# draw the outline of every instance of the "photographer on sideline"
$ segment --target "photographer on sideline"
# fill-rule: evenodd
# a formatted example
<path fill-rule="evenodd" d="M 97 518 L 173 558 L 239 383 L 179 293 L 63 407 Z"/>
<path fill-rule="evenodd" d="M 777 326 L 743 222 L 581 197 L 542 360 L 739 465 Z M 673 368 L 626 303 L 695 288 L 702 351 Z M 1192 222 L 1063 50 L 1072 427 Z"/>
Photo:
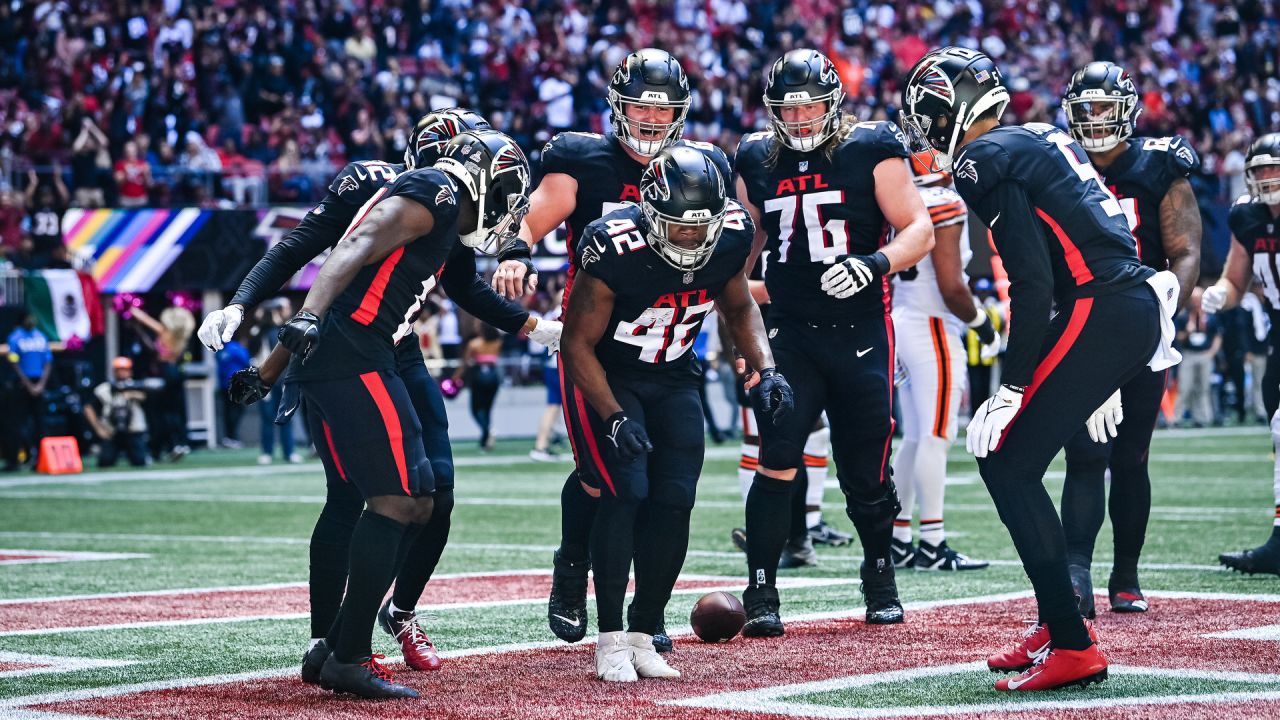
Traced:
<path fill-rule="evenodd" d="M 94 389 L 94 394 L 101 404 L 103 416 L 99 418 L 92 405 L 85 405 L 85 414 L 98 437 L 102 439 L 98 459 L 98 467 L 111 467 L 115 465 L 121 451 L 125 453 L 131 465 L 138 467 L 148 464 L 147 449 L 147 422 L 142 406 L 148 393 L 163 389 L 165 383 L 159 379 L 134 381 L 132 360 L 127 357 L 117 357 L 112 362 L 116 380 L 101 383 Z"/>

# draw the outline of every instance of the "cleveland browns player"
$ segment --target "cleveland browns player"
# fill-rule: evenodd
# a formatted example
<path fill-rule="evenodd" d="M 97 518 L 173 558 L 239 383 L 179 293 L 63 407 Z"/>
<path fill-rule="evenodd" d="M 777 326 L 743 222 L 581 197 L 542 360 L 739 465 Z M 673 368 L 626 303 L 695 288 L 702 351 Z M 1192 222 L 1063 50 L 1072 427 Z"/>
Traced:
<path fill-rule="evenodd" d="M 700 393 L 701 366 L 691 349 L 707 314 L 719 310 L 741 355 L 758 373 L 753 391 L 763 418 L 781 421 L 792 408 L 791 390 L 774 365 L 761 318 L 742 271 L 750 251 L 754 228 L 739 204 L 727 198 L 724 178 L 708 154 L 689 147 L 669 147 L 651 159 L 640 182 L 641 204 L 628 204 L 587 225 L 576 251 L 562 352 L 562 368 L 577 388 L 578 398 L 568 410 L 586 433 L 578 452 L 593 458 L 601 495 L 590 544 L 600 633 L 595 655 L 597 676 L 604 681 L 632 682 L 641 677 L 679 677 L 657 652 L 652 642 L 687 552 L 690 516 L 706 449 Z M 633 556 L 637 590 L 624 633 L 623 607 Z"/>
<path fill-rule="evenodd" d="M 1012 649 L 988 658 L 990 669 L 1022 673 L 996 682 L 997 691 L 1035 691 L 1105 680 L 1108 663 L 1091 626 L 1080 615 L 1067 566 L 1064 532 L 1042 478 L 1052 459 L 1080 428 L 1102 414 L 1113 421 L 1119 410 L 1119 388 L 1140 373 L 1162 369 L 1177 360 L 1170 344 L 1178 290 L 1177 277 L 1142 266 L 1121 205 L 1091 167 L 1083 150 L 1066 132 L 1044 123 L 1000 127 L 999 119 L 1010 98 L 999 70 L 985 54 L 953 46 L 928 54 L 911 70 L 903 91 L 902 122 L 917 150 L 935 150 L 940 168 L 952 171 L 961 198 L 990 229 L 1010 281 L 1011 324 L 999 391 L 979 407 L 967 429 L 967 447 L 978 459 L 980 472 L 1036 592 L 1039 621 Z"/>
<path fill-rule="evenodd" d="M 693 146 L 709 155 L 725 178 L 731 177 L 731 167 L 723 152 L 712 145 L 680 140 L 690 101 L 689 82 L 679 62 L 666 51 L 648 48 L 629 54 L 616 68 L 607 91 L 613 130 L 612 135 L 572 132 L 559 133 L 547 144 L 541 156 L 542 180 L 530 199 L 530 212 L 520 230 L 520 238 L 499 252 L 500 265 L 493 278 L 494 287 L 508 298 L 520 298 L 533 282 L 530 247 L 563 223 L 567 224 L 569 248 L 575 248 L 586 225 L 629 202 L 641 202 L 640 178 L 649 160 L 663 148 L 673 145 Z M 581 426 L 571 409 L 581 400 L 573 379 L 561 370 L 566 427 L 573 448 L 576 468 L 567 478 L 561 494 L 562 538 L 553 558 L 553 581 L 548 607 L 548 624 L 555 635 L 569 643 L 583 639 L 587 629 L 588 542 L 601 489 L 596 459 L 583 452 L 590 429 Z M 671 649 L 671 642 L 663 630 L 654 641 L 662 652 Z M 567 307 L 573 288 L 571 280 L 564 289 L 563 307 Z M 571 254 L 571 268 L 577 259 Z"/>
<path fill-rule="evenodd" d="M 967 382 L 966 357 L 961 339 L 967 328 L 976 331 L 981 342 L 980 357 L 986 359 L 999 353 L 1000 339 L 990 317 L 973 298 L 964 269 L 972 256 L 968 238 L 968 210 L 951 185 L 950 173 L 932 171 L 933 151 L 912 155 L 913 177 L 934 226 L 935 244 L 933 250 L 915 266 L 894 275 L 892 317 L 895 329 L 903 437 L 893 461 L 893 477 L 903 506 L 894 522 L 892 549 L 894 565 L 924 571 L 961 571 L 988 568 L 989 562 L 972 559 L 952 548 L 946 541 L 943 516 L 948 451 L 956 437 L 959 407 Z M 912 544 L 912 515 L 919 504 L 920 545 Z"/>
<path fill-rule="evenodd" d="M 1254 279 L 1263 295 L 1271 321 L 1270 339 L 1271 349 L 1262 383 L 1264 403 L 1269 416 L 1273 448 L 1280 448 L 1280 340 L 1280 273 L 1277 268 L 1280 257 L 1280 133 L 1270 133 L 1257 138 L 1246 156 L 1245 176 L 1248 194 L 1238 198 L 1227 216 L 1233 238 L 1221 278 L 1203 293 L 1202 306 L 1207 313 L 1236 306 Z M 1274 472 L 1275 516 L 1272 533 L 1266 542 L 1255 548 L 1220 554 L 1219 561 L 1225 566 L 1246 573 L 1271 573 L 1280 575 L 1280 459 Z"/>
<path fill-rule="evenodd" d="M 434 165 L 446 141 L 464 131 L 491 129 L 486 119 L 467 109 L 452 108 L 424 115 L 416 124 L 401 165 L 366 160 L 350 163 L 332 180 L 325 198 L 251 269 L 226 307 L 208 314 L 197 334 L 214 352 L 235 334 L 247 310 L 269 297 L 308 262 L 335 245 L 361 209 L 378 190 L 407 170 Z M 437 670 L 442 663 L 431 641 L 421 628 L 413 610 L 447 543 L 453 505 L 454 469 L 444 402 L 439 387 L 426 370 L 416 337 L 411 333 L 397 345 L 398 371 L 408 390 L 422 428 L 423 441 L 436 482 L 432 518 L 417 536 L 397 577 L 394 594 L 380 611 L 380 625 L 400 643 L 407 667 L 416 670 Z M 330 650 L 324 640 L 337 614 L 347 580 L 349 539 L 365 503 L 357 488 L 336 475 L 328 476 L 326 500 L 310 539 L 309 583 L 311 614 L 311 637 L 301 670 L 304 682 L 319 684 L 319 671 Z M 462 309 L 507 332 L 528 331 L 532 337 L 558 337 L 559 323 L 536 320 L 522 307 L 498 297 L 477 275 L 473 251 L 458 245 L 439 278 L 440 286 Z M 238 374 L 233 389 L 251 403 L 262 390 L 256 386 L 261 377 L 251 372 Z"/>
<path fill-rule="evenodd" d="M 806 439 L 825 408 L 845 506 L 865 550 L 861 574 L 869 624 L 902 622 L 890 548 L 893 521 L 900 508 L 888 466 L 893 425 L 894 330 L 889 316 L 888 275 L 916 265 L 934 245 L 929 214 L 914 188 L 903 133 L 889 122 L 857 122 L 840 112 L 844 94 L 840 78 L 830 59 L 813 49 L 786 52 L 769 70 L 764 98 L 771 128 L 744 137 L 736 155 L 738 194 L 759 229 L 754 253 L 763 249 L 764 279 L 771 303 L 767 325 L 779 371 L 796 381 L 796 411 L 780 422 L 758 418 L 761 435 L 760 461 L 746 503 L 748 583 L 743 599 L 748 618 L 743 633 L 750 638 L 784 634 L 776 578 L 779 555 L 789 536 L 792 483 L 802 463 Z"/>
<path fill-rule="evenodd" d="M 510 138 L 494 131 L 463 132 L 448 142 L 435 166 L 408 171 L 376 192 L 326 260 L 298 314 L 280 329 L 280 346 L 274 354 L 291 353 L 301 364 L 292 375 L 308 405 L 308 422 L 326 471 L 356 485 L 367 504 L 351 535 L 349 579 L 341 610 L 326 640 L 331 652 L 319 673 L 322 685 L 366 697 L 416 697 L 414 690 L 395 684 L 370 650 L 372 625 L 395 573 L 407 527 L 427 524 L 433 508 L 434 474 L 422 442 L 421 427 L 404 382 L 397 372 L 397 344 L 410 334 L 413 320 L 457 244 L 489 253 L 513 236 L 526 207 L 529 178 L 527 159 Z"/>
<path fill-rule="evenodd" d="M 1187 141 L 1180 137 L 1146 138 L 1133 136 L 1140 109 L 1137 89 L 1126 70 L 1111 62 L 1092 62 L 1075 72 L 1062 100 L 1069 131 L 1118 200 L 1137 243 L 1138 254 L 1143 264 L 1158 271 L 1171 270 L 1180 282 L 1179 308 L 1185 304 L 1198 279 L 1202 228 L 1199 208 L 1188 177 L 1199 166 L 1198 157 Z M 1120 389 L 1124 420 L 1111 441 L 1100 435 L 1097 443 L 1086 428 L 1078 431 L 1065 448 L 1067 470 L 1061 507 L 1070 573 L 1082 614 L 1090 618 L 1096 616 L 1090 568 L 1096 538 L 1102 524 L 1106 502 L 1106 472 L 1110 470 L 1110 509 L 1114 541 L 1114 561 L 1107 588 L 1111 607 L 1116 612 L 1144 612 L 1149 607 L 1139 585 L 1137 569 L 1151 507 L 1151 485 L 1148 467 L 1150 444 L 1169 371 L 1139 373 Z"/>

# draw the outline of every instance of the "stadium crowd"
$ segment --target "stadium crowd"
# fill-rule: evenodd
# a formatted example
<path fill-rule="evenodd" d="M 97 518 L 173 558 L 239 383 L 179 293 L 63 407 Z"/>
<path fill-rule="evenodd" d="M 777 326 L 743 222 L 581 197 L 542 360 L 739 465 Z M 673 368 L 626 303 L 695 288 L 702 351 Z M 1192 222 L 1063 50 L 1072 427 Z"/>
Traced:
<path fill-rule="evenodd" d="M 929 47 L 951 43 L 982 49 L 1006 71 L 1013 96 L 1007 122 L 1062 121 L 1059 99 L 1071 71 L 1092 59 L 1113 59 L 1131 70 L 1142 95 L 1141 135 L 1181 134 L 1192 141 L 1204 164 L 1192 182 L 1203 208 L 1222 207 L 1243 192 L 1244 152 L 1257 133 L 1280 122 L 1280 13 L 1271 1 L 1186 3 L 1178 0 L 936 0 L 927 3 L 817 0 L 584 0 L 370 0 L 238 3 L 227 0 L 42 0 L 0 5 L 0 267 L 68 267 L 56 235 L 42 240 L 40 216 L 74 207 L 234 207 L 315 203 L 339 167 L 351 159 L 400 159 L 414 121 L 429 110 L 458 104 L 475 108 L 524 146 L 533 161 L 552 134 L 567 129 L 605 132 L 609 125 L 605 90 L 612 68 L 632 49 L 650 45 L 667 48 L 688 68 L 694 93 L 685 137 L 715 142 L 731 153 L 742 134 L 764 127 L 763 68 L 786 49 L 810 45 L 826 51 L 837 64 L 847 93 L 846 108 L 864 121 L 896 118 L 902 75 Z M 1244 309 L 1188 331 L 1212 360 L 1204 397 L 1176 410 L 1203 424 L 1218 422 L 1228 408 L 1244 423 L 1260 412 L 1252 391 L 1266 351 L 1256 313 Z M 438 329 L 445 359 L 469 338 L 445 300 L 423 322 Z M 1206 277 L 1215 274 L 1222 261 L 1206 250 Z M 533 301 L 544 311 L 550 304 L 546 293 Z M 508 344 L 515 355 L 526 353 L 522 342 Z"/>

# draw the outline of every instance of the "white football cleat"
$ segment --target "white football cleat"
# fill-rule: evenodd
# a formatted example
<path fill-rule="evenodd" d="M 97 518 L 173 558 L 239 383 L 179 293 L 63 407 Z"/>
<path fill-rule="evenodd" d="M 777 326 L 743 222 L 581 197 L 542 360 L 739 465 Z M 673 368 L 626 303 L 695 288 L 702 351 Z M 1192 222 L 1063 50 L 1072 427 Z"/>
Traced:
<path fill-rule="evenodd" d="M 601 680 L 609 682 L 637 682 L 638 676 L 633 661 L 633 648 L 628 644 L 626 632 L 600 632 L 595 655 L 597 676 Z"/>
<path fill-rule="evenodd" d="M 632 663 L 636 672 L 640 677 L 653 678 L 677 678 L 681 675 L 679 671 L 669 665 L 662 656 L 655 649 L 652 635 L 636 632 L 626 632 L 626 640 L 632 651 Z"/>

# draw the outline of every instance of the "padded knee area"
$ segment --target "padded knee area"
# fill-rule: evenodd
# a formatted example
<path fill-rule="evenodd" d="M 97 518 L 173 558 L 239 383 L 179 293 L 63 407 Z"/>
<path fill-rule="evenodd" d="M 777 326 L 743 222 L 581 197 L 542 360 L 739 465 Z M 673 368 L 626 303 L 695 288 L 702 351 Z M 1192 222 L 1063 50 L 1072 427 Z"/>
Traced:
<path fill-rule="evenodd" d="M 871 497 L 860 497 L 854 494 L 846 492 L 846 515 L 857 525 L 861 523 L 871 523 L 885 519 L 896 517 L 901 510 L 901 504 L 893 483 L 890 479 L 883 487 L 882 491 Z"/>
<path fill-rule="evenodd" d="M 429 465 L 434 476 L 435 486 L 437 490 L 447 489 L 451 491 L 455 484 L 455 471 L 454 466 L 451 460 L 431 460 Z M 439 501 L 439 494 L 437 491 L 437 504 Z"/>

